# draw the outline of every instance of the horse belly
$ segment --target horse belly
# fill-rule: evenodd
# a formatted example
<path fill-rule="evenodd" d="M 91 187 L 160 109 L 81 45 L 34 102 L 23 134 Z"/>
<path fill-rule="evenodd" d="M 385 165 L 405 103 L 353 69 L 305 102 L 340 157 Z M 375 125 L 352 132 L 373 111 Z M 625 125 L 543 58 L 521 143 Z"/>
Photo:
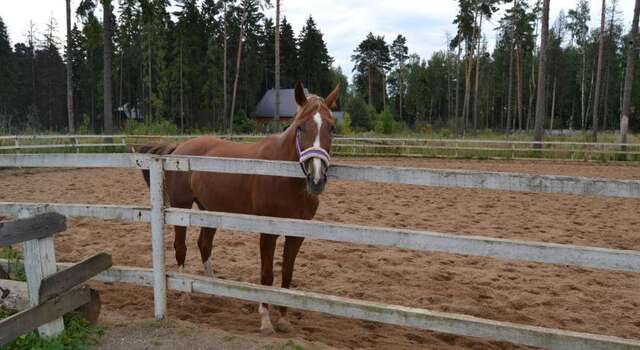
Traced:
<path fill-rule="evenodd" d="M 241 175 L 205 172 L 194 172 L 192 176 L 192 190 L 198 202 L 203 205 L 205 210 L 214 211 L 247 214 L 252 214 L 252 210 L 253 206 L 250 187 L 251 176 L 247 175 Z"/>

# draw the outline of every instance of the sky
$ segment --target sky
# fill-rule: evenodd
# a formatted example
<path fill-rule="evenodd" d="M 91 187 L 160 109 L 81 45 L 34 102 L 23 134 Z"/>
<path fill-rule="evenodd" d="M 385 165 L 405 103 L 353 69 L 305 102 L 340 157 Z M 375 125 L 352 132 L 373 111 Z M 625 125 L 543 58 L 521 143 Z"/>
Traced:
<path fill-rule="evenodd" d="M 400 33 L 406 36 L 410 53 L 416 53 L 423 57 L 428 57 L 434 52 L 445 48 L 446 33 L 455 33 L 456 27 L 452 23 L 457 11 L 457 1 L 451 0 L 281 0 L 282 13 L 298 33 L 310 15 L 313 16 L 327 43 L 330 55 L 334 58 L 334 65 L 342 67 L 344 73 L 350 76 L 353 65 L 350 58 L 356 46 L 371 32 L 377 35 L 383 35 L 389 44 Z M 52 16 L 59 25 L 59 37 L 64 39 L 65 15 L 65 2 L 61 0 L 23 0 L 17 1 L 1 0 L 0 15 L 7 26 L 12 43 L 24 40 L 30 20 L 35 23 L 37 31 L 41 33 L 45 29 L 45 25 Z M 567 11 L 575 6 L 576 0 L 551 0 L 550 16 L 552 22 L 561 10 Z M 629 27 L 633 11 L 634 0 L 619 0 L 619 6 L 625 26 Z M 601 6 L 601 0 L 590 0 L 591 14 L 591 28 L 599 26 L 599 17 Z M 489 43 L 493 43 L 495 36 L 493 30 L 502 14 L 500 11 L 491 22 L 485 22 L 484 27 Z M 276 10 L 269 9 L 265 12 L 269 16 L 274 16 Z M 74 9 L 79 0 L 72 0 L 72 5 Z"/>

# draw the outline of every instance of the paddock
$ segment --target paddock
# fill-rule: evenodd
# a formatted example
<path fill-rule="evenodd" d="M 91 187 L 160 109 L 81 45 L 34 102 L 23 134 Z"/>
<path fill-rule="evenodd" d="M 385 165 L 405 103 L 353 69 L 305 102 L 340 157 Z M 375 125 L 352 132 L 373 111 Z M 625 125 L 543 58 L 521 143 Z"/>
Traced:
<path fill-rule="evenodd" d="M 640 339 L 639 302 L 640 274 L 450 254 L 420 252 L 308 239 L 303 246 L 294 277 L 294 289 L 446 312 L 460 313 L 493 320 L 636 339 Z M 322 201 L 317 219 L 321 221 L 425 230 L 449 233 L 640 251 L 637 229 L 640 225 L 640 199 L 494 191 L 488 190 L 332 181 Z M 134 205 L 147 206 L 149 195 L 138 171 L 126 169 L 7 169 L 0 171 L 0 201 Z M 297 336 L 339 347 L 366 348 L 413 348 L 420 346 L 439 349 L 472 348 L 510 349 L 519 347 L 509 344 L 336 317 L 295 309 L 292 320 Z M 115 265 L 151 267 L 151 242 L 148 223 L 75 219 L 70 221 L 70 230 L 56 238 L 58 261 L 76 262 L 95 253 L 105 251 L 112 254 Z M 525 172 L 535 174 L 605 177 L 619 179 L 640 179 L 639 167 L 618 165 L 475 161 L 344 159 L 339 161 L 381 165 Z M 190 302 L 180 307 L 180 293 L 170 292 L 168 316 L 243 334 L 257 333 L 259 322 L 255 303 L 193 293 Z M 254 283 L 258 282 L 257 238 L 253 235 L 221 229 L 214 244 L 214 267 L 217 277 Z M 97 284 L 102 294 L 107 317 L 141 318 L 153 315 L 153 292 L 150 288 L 121 284 Z M 189 235 L 187 273 L 202 274 L 202 267 L 196 255 L 195 235 Z M 165 232 L 168 271 L 175 271 L 171 237 L 168 226 Z"/>

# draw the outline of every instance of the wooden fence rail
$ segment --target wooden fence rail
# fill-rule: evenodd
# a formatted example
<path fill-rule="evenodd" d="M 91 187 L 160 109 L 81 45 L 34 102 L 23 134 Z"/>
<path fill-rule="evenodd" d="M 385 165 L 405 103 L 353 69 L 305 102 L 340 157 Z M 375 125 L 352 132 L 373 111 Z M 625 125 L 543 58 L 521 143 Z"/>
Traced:
<path fill-rule="evenodd" d="M 86 287 L 74 288 L 112 266 L 111 255 L 101 254 L 77 264 L 62 272 L 57 272 L 52 235 L 66 230 L 66 219 L 62 214 L 51 212 L 44 212 L 42 206 L 22 207 L 17 213 L 21 219 L 0 224 L 0 246 L 7 246 L 23 242 L 24 267 L 27 280 L 26 291 L 30 307 L 0 321 L 0 346 L 5 345 L 37 327 L 42 337 L 50 337 L 60 334 L 64 328 L 62 317 L 65 313 L 72 311 L 92 301 L 92 292 Z M 20 284 L 10 281 L 0 280 L 0 288 L 8 285 L 7 292 L 12 293 L 21 291 Z M 8 296 L 3 294 L 3 299 Z"/>
<path fill-rule="evenodd" d="M 166 272 L 163 228 L 165 224 L 211 227 L 266 233 L 295 235 L 313 238 L 420 250 L 484 256 L 499 258 L 574 265 L 625 271 L 640 271 L 640 252 L 510 240 L 473 236 L 451 235 L 431 232 L 370 227 L 243 215 L 164 208 L 164 171 L 205 171 L 238 174 L 302 177 L 298 163 L 220 158 L 135 155 L 16 155 L 0 156 L 0 166 L 51 167 L 106 167 L 150 169 L 151 208 L 57 204 L 0 203 L 0 211 L 14 212 L 35 206 L 42 210 L 59 212 L 71 216 L 121 219 L 152 223 L 153 270 L 125 268 L 113 269 L 102 275 L 115 281 L 154 286 L 155 318 L 162 319 L 166 312 L 166 289 L 174 289 L 189 292 L 200 292 L 293 307 L 344 316 L 471 336 L 475 336 L 555 349 L 640 349 L 640 341 L 504 323 L 465 316 L 309 293 L 171 273 Z M 640 181 L 628 181 L 558 176 L 543 176 L 508 173 L 335 165 L 330 168 L 330 177 L 339 180 L 379 182 L 431 186 L 607 196 L 627 198 L 640 198 Z"/>

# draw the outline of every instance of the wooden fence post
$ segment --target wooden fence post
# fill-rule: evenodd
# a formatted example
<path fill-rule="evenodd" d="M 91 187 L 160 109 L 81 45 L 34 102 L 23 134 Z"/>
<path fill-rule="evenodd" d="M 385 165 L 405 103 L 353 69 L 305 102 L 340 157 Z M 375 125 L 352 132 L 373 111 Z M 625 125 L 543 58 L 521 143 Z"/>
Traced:
<path fill-rule="evenodd" d="M 32 308 L 36 306 L 40 303 L 39 292 L 41 283 L 44 278 L 57 272 L 55 255 L 54 238 L 52 236 L 44 238 L 31 240 L 23 243 L 24 264 L 27 281 L 27 285 L 29 304 Z M 64 329 L 63 318 L 58 318 L 51 322 L 38 327 L 38 331 L 41 337 L 45 338 L 54 336 L 60 334 Z M 44 212 L 44 207 L 37 207 L 32 209 L 23 209 L 18 214 L 18 218 L 28 218 Z"/>
<path fill-rule="evenodd" d="M 153 158 L 149 164 L 150 178 L 150 193 L 151 211 L 150 215 L 151 223 L 154 285 L 154 315 L 157 320 L 164 319 L 166 315 L 167 301 L 166 290 L 167 286 L 166 279 L 165 256 L 164 226 L 165 222 L 164 213 L 164 160 L 160 158 Z"/>

